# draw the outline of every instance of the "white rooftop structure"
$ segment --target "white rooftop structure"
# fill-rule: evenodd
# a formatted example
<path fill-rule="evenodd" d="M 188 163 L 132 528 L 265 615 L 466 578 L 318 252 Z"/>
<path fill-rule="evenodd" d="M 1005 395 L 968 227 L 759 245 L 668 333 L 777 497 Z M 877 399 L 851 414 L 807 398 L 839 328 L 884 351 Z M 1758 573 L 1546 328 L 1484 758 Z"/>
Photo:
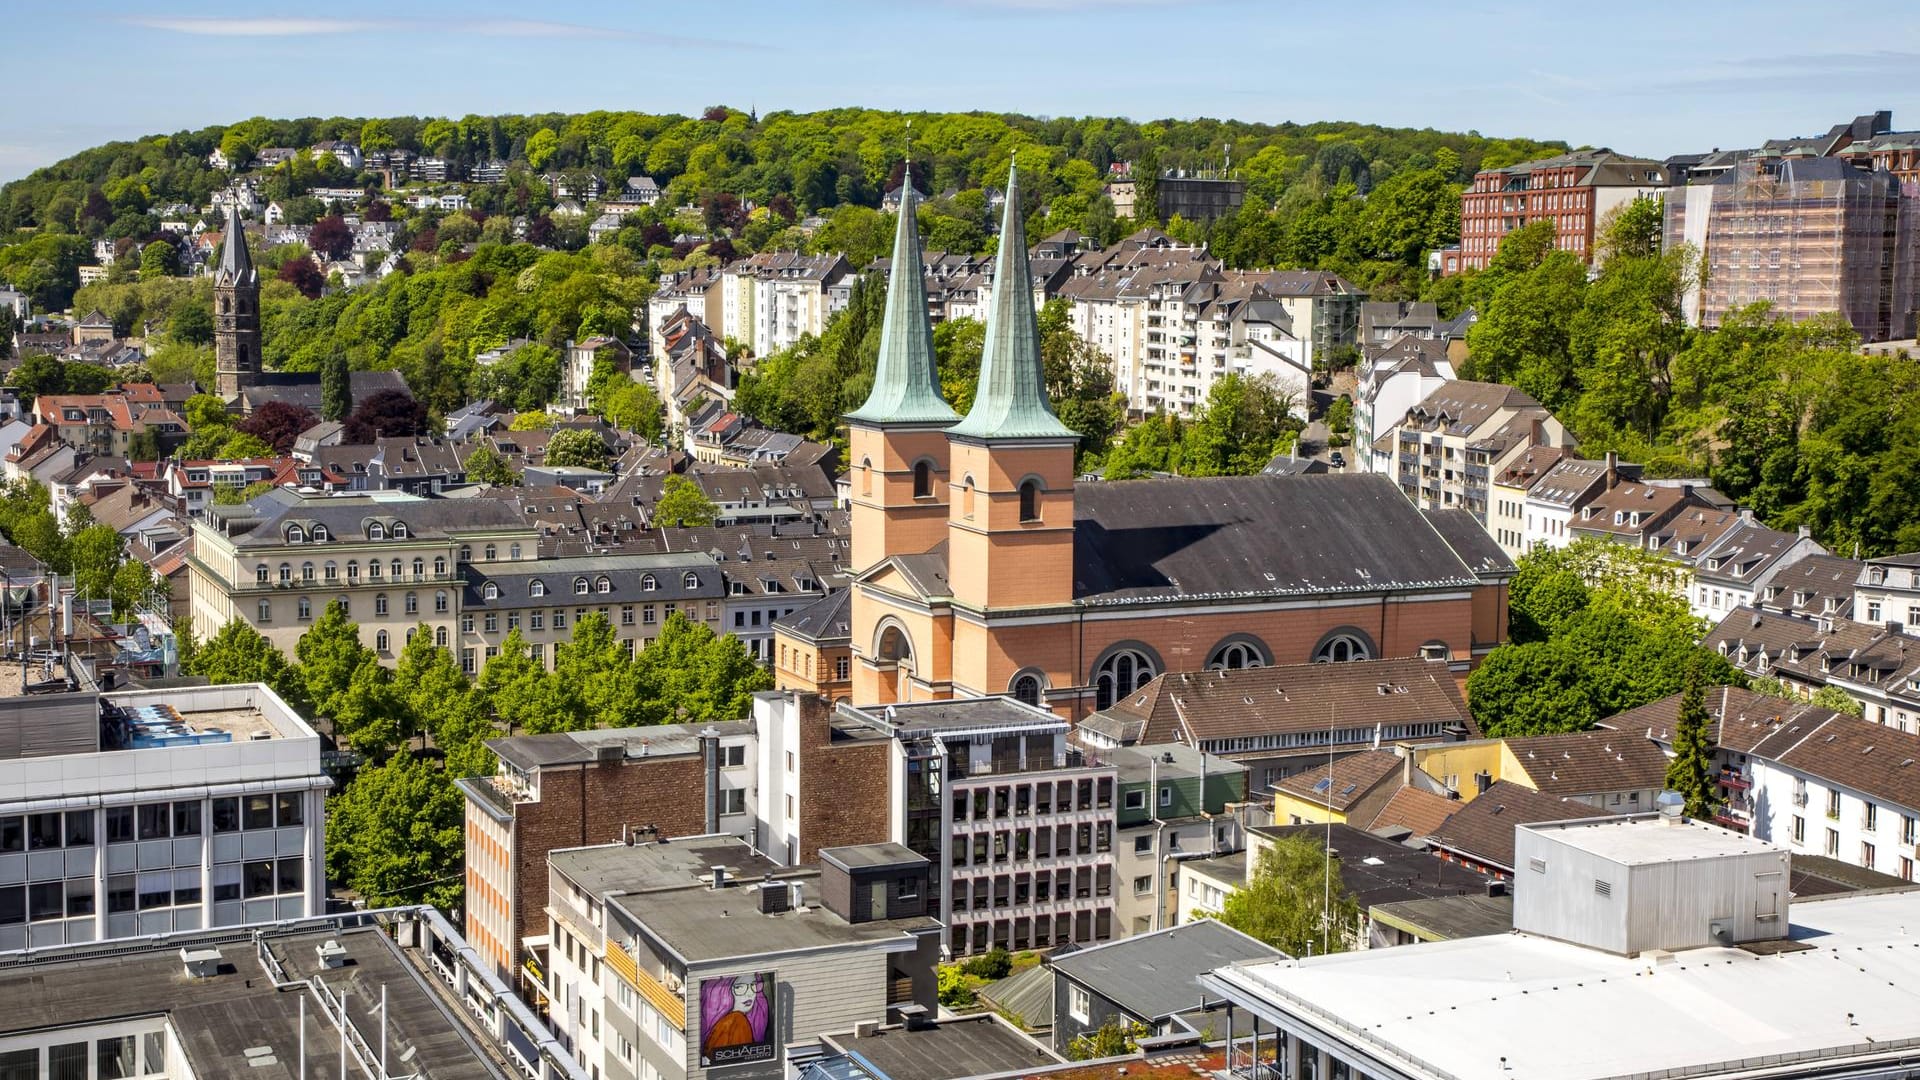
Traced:
<path fill-rule="evenodd" d="M 1880 1070 L 1920 1054 L 1920 892 L 1855 895 L 1796 904 L 1789 941 L 1627 957 L 1519 933 L 1220 969 L 1201 978 L 1203 986 L 1290 1036 L 1282 1057 L 1325 1053 L 1371 1078 L 1525 1077 L 1529 1080 L 1595 1080 L 1616 1077 L 1696 1077 L 1895 1075 Z"/>
<path fill-rule="evenodd" d="M 1756 852 L 1779 854 L 1780 849 L 1746 834 L 1695 820 L 1684 820 L 1670 826 L 1651 813 L 1600 817 L 1522 826 L 1522 830 L 1551 836 L 1559 842 L 1621 866 L 1634 866 L 1746 855 Z"/>

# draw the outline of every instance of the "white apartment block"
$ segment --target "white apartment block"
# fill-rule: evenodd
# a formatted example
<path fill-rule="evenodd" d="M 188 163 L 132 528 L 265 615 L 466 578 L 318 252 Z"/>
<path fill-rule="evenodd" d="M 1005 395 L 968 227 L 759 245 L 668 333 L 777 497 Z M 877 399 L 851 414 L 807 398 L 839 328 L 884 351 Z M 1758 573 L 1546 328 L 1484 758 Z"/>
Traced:
<path fill-rule="evenodd" d="M 308 917 L 324 910 L 324 797 L 331 783 L 322 771 L 320 739 L 269 687 L 240 685 L 98 694 L 76 693 L 0 699 L 0 731 L 8 748 L 0 769 L 0 952 Z"/>

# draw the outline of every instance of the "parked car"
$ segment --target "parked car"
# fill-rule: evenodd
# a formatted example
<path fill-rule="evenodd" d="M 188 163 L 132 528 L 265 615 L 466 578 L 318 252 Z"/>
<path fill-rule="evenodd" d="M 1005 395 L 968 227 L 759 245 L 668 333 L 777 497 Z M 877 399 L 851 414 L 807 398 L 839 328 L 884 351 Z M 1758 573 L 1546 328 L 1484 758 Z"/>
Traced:
<path fill-rule="evenodd" d="M 1329 462 L 1332 468 L 1337 470 L 1345 468 L 1347 463 L 1343 453 L 1335 449 L 1330 455 Z"/>

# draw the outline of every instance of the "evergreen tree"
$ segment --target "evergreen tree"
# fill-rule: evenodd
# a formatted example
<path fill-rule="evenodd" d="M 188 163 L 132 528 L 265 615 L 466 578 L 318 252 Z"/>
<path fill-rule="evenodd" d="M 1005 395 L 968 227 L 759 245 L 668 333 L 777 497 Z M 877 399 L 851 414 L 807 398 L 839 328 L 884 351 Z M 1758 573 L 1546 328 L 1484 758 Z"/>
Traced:
<path fill-rule="evenodd" d="M 322 418 L 329 421 L 343 422 L 352 411 L 352 404 L 348 358 L 344 350 L 337 349 L 328 354 L 322 365 Z"/>
<path fill-rule="evenodd" d="M 1666 788 L 1684 795 L 1686 815 L 1696 818 L 1708 818 L 1718 800 L 1712 764 L 1713 747 L 1708 738 L 1707 731 L 1711 718 L 1705 706 L 1700 664 L 1697 660 L 1689 665 L 1673 731 L 1673 756 L 1669 764 L 1665 781 Z"/>

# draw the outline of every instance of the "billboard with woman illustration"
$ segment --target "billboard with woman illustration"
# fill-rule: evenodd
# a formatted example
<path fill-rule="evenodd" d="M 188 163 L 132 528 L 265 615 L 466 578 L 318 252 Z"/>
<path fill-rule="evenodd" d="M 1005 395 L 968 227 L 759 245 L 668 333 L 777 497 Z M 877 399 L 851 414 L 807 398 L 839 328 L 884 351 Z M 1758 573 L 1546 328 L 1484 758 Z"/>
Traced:
<path fill-rule="evenodd" d="M 700 984 L 700 1064 L 703 1069 L 775 1060 L 777 1054 L 773 1025 L 775 976 L 770 972 L 704 978 Z"/>

